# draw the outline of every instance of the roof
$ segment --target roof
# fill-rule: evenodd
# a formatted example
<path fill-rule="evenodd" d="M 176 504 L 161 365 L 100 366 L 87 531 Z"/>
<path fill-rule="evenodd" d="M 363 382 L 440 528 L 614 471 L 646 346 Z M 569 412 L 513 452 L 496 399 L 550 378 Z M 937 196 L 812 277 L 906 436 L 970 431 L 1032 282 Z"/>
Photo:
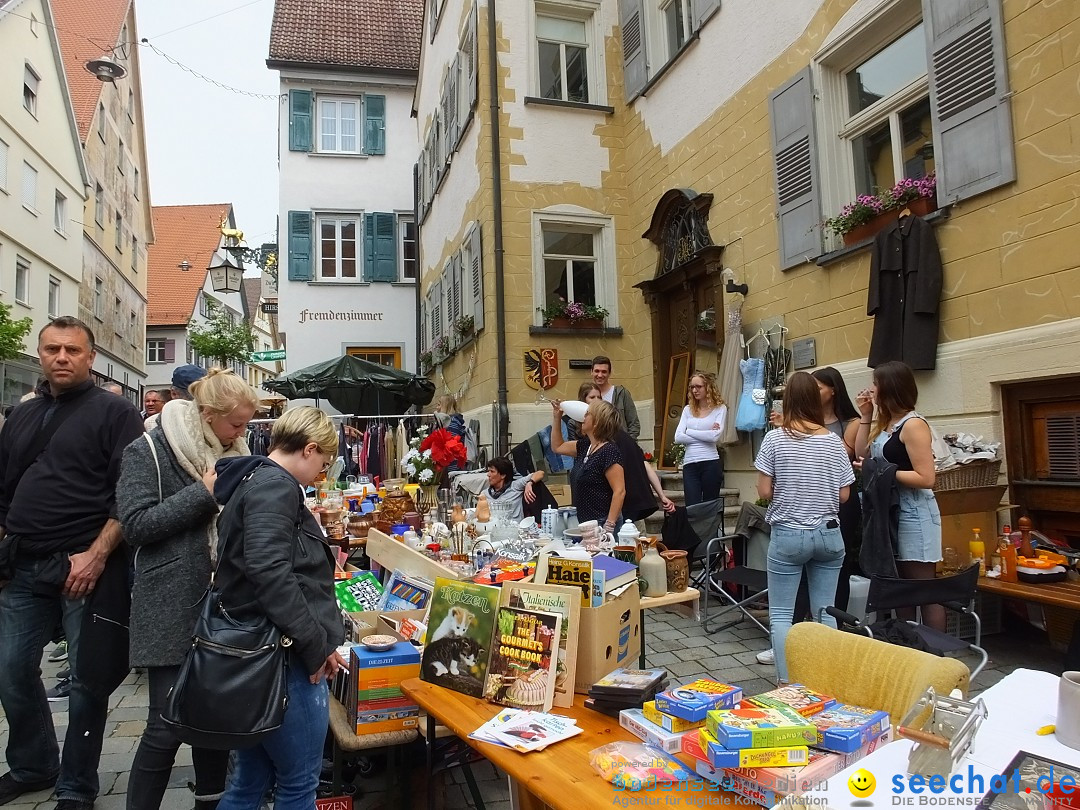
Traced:
<path fill-rule="evenodd" d="M 132 0 L 51 0 L 63 61 L 80 139 L 85 144 L 104 84 L 84 68 L 86 62 L 100 57 L 118 45 L 120 34 Z M 128 53 L 132 53 L 136 45 L 128 45 Z"/>
<path fill-rule="evenodd" d="M 246 306 L 246 315 L 250 322 L 254 322 L 259 311 L 259 305 L 261 297 L 262 285 L 262 279 L 261 278 L 244 278 L 242 282 L 242 288 Z"/>
<path fill-rule="evenodd" d="M 152 206 L 152 215 L 156 240 L 148 249 L 147 326 L 156 326 L 186 324 L 192 315 L 198 294 L 202 290 L 210 261 L 221 240 L 220 221 L 223 214 L 231 217 L 232 203 L 199 205 Z M 179 266 L 186 260 L 190 265 L 190 270 L 184 271 Z"/>
<path fill-rule="evenodd" d="M 418 71 L 423 13 L 423 0 L 276 0 L 270 39 L 269 61 L 361 68 Z"/>

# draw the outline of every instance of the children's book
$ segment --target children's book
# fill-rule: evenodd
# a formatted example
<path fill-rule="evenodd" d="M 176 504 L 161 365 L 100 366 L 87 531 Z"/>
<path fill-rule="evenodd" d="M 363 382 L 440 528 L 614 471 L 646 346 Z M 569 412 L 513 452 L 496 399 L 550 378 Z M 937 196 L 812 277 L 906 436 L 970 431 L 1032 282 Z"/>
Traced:
<path fill-rule="evenodd" d="M 533 711 L 522 711 L 498 725 L 487 724 L 481 727 L 486 735 L 492 737 L 493 741 L 507 746 L 521 752 L 528 752 L 541 750 L 554 743 L 576 735 L 582 731 L 573 718 Z"/>
<path fill-rule="evenodd" d="M 817 735 L 817 747 L 840 753 L 848 753 L 856 750 L 871 740 L 880 736 L 890 725 L 889 715 L 885 712 L 844 704 L 838 704 L 806 719 L 816 727 Z"/>
<path fill-rule="evenodd" d="M 504 584 L 501 590 L 500 605 L 559 614 L 562 618 L 553 705 L 563 707 L 573 706 L 577 661 L 581 602 L 577 588 L 533 583 L 515 583 Z"/>
<path fill-rule="evenodd" d="M 500 594 L 500 588 L 438 577 L 435 582 L 430 603 L 427 638 L 421 663 L 421 679 L 476 697 L 481 697 L 491 652 L 491 645 Z"/>
<path fill-rule="evenodd" d="M 751 708 L 710 711 L 707 716 L 707 727 L 710 734 L 726 749 L 736 749 L 812 745 L 818 741 L 818 732 L 810 718 L 805 718 L 788 708 Z"/>
<path fill-rule="evenodd" d="M 512 607 L 499 607 L 496 617 L 495 632 L 491 642 L 492 649 L 482 697 L 498 704 L 526 710 L 546 712 L 551 708 L 554 694 L 562 618 L 560 614 Z"/>
<path fill-rule="evenodd" d="M 544 583 L 577 587 L 581 592 L 581 603 L 583 607 L 590 607 L 592 596 L 592 561 L 565 558 L 553 556 L 541 557 L 547 562 L 544 571 Z M 538 575 L 539 580 L 540 569 L 538 568 Z"/>
<path fill-rule="evenodd" d="M 434 585 L 430 581 L 419 577 L 413 577 L 398 571 L 394 571 L 383 593 L 378 607 L 379 611 L 388 612 L 407 610 L 421 610 L 426 608 Z"/>
<path fill-rule="evenodd" d="M 353 572 L 349 579 L 339 580 L 334 585 L 338 604 L 341 609 L 351 613 L 377 609 L 383 594 L 383 587 L 377 576 L 369 571 Z"/>
<path fill-rule="evenodd" d="M 743 703 L 766 708 L 785 707 L 792 709 L 804 717 L 810 716 L 829 708 L 837 703 L 836 699 L 825 695 L 801 684 L 788 684 L 764 693 L 749 698 Z"/>

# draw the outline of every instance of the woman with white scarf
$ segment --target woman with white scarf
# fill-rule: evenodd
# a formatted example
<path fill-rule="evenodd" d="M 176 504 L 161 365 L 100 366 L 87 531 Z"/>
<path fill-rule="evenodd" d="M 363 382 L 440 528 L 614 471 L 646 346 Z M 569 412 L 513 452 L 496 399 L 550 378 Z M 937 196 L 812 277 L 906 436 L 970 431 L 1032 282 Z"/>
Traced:
<path fill-rule="evenodd" d="M 216 556 L 218 506 L 212 494 L 218 459 L 250 454 L 243 434 L 258 405 L 258 395 L 248 384 L 228 370 L 214 369 L 190 386 L 192 400 L 172 400 L 163 407 L 157 426 L 125 449 L 117 492 L 117 511 L 126 541 L 136 550 L 130 625 L 130 665 L 148 669 L 149 703 L 147 723 L 132 766 L 127 793 L 127 808 L 141 810 L 160 806 L 180 743 L 159 716 L 190 645 L 200 598 L 208 585 Z M 199 810 L 212 810 L 224 792 L 229 752 L 193 748 L 192 757 L 195 773 L 195 807 Z"/>

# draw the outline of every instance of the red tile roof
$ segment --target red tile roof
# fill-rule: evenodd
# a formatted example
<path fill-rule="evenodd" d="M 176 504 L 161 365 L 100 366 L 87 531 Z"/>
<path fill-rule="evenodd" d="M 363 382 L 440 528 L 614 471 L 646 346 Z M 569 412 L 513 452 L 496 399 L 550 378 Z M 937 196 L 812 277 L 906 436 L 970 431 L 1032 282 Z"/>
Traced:
<path fill-rule="evenodd" d="M 51 0 L 63 62 L 81 142 L 86 141 L 104 84 L 83 67 L 87 61 L 101 57 L 118 44 L 122 28 L 132 0 Z M 127 52 L 132 53 L 137 46 L 129 43 Z M 134 39 L 135 31 L 130 31 L 129 38 Z"/>
<path fill-rule="evenodd" d="M 277 0 L 271 30 L 269 58 L 271 62 L 278 61 L 377 69 L 418 70 L 423 12 L 423 0 Z"/>
<path fill-rule="evenodd" d="M 147 326 L 160 326 L 186 324 L 192 314 L 198 294 L 204 284 L 207 268 L 221 238 L 219 224 L 222 216 L 231 214 L 232 205 L 228 203 L 201 205 L 153 206 L 152 213 L 156 242 L 148 248 Z M 186 260 L 191 268 L 185 272 L 179 266 Z"/>

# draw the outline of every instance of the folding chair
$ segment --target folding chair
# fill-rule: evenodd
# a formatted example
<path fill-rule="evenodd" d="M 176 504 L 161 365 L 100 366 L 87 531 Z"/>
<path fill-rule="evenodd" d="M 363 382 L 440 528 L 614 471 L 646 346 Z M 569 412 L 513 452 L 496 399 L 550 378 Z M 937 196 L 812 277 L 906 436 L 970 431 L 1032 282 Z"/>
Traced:
<path fill-rule="evenodd" d="M 977 563 L 954 575 L 928 579 L 904 579 L 875 575 L 871 577 L 866 604 L 867 613 L 914 607 L 926 604 L 939 604 L 961 616 L 971 616 L 975 629 L 974 643 L 970 643 L 953 635 L 939 631 L 916 621 L 907 621 L 908 625 L 927 652 L 940 656 L 971 650 L 980 655 L 981 660 L 971 673 L 971 679 L 975 678 L 988 661 L 988 653 L 981 646 L 981 621 L 973 607 L 978 584 L 979 568 Z M 902 646 L 913 646 L 901 640 L 884 636 L 885 620 L 868 624 L 860 618 L 834 607 L 827 607 L 826 611 L 836 619 L 841 629 L 849 629 Z"/>
<path fill-rule="evenodd" d="M 768 595 L 767 574 L 764 569 L 750 566 L 744 563 L 730 568 L 726 567 L 728 555 L 734 551 L 737 542 L 742 541 L 744 562 L 752 555 L 751 546 L 756 542 L 767 541 L 769 529 L 762 508 L 744 501 L 734 534 L 714 537 L 705 543 L 705 606 L 702 622 L 705 633 L 719 632 L 737 624 L 745 617 L 758 626 L 768 636 L 770 630 L 748 610 L 748 606 Z M 710 627 L 710 595 L 715 595 L 722 606 L 716 618 L 736 609 L 741 615 L 721 626 Z M 743 598 L 737 599 L 726 590 L 725 585 L 734 585 Z"/>

